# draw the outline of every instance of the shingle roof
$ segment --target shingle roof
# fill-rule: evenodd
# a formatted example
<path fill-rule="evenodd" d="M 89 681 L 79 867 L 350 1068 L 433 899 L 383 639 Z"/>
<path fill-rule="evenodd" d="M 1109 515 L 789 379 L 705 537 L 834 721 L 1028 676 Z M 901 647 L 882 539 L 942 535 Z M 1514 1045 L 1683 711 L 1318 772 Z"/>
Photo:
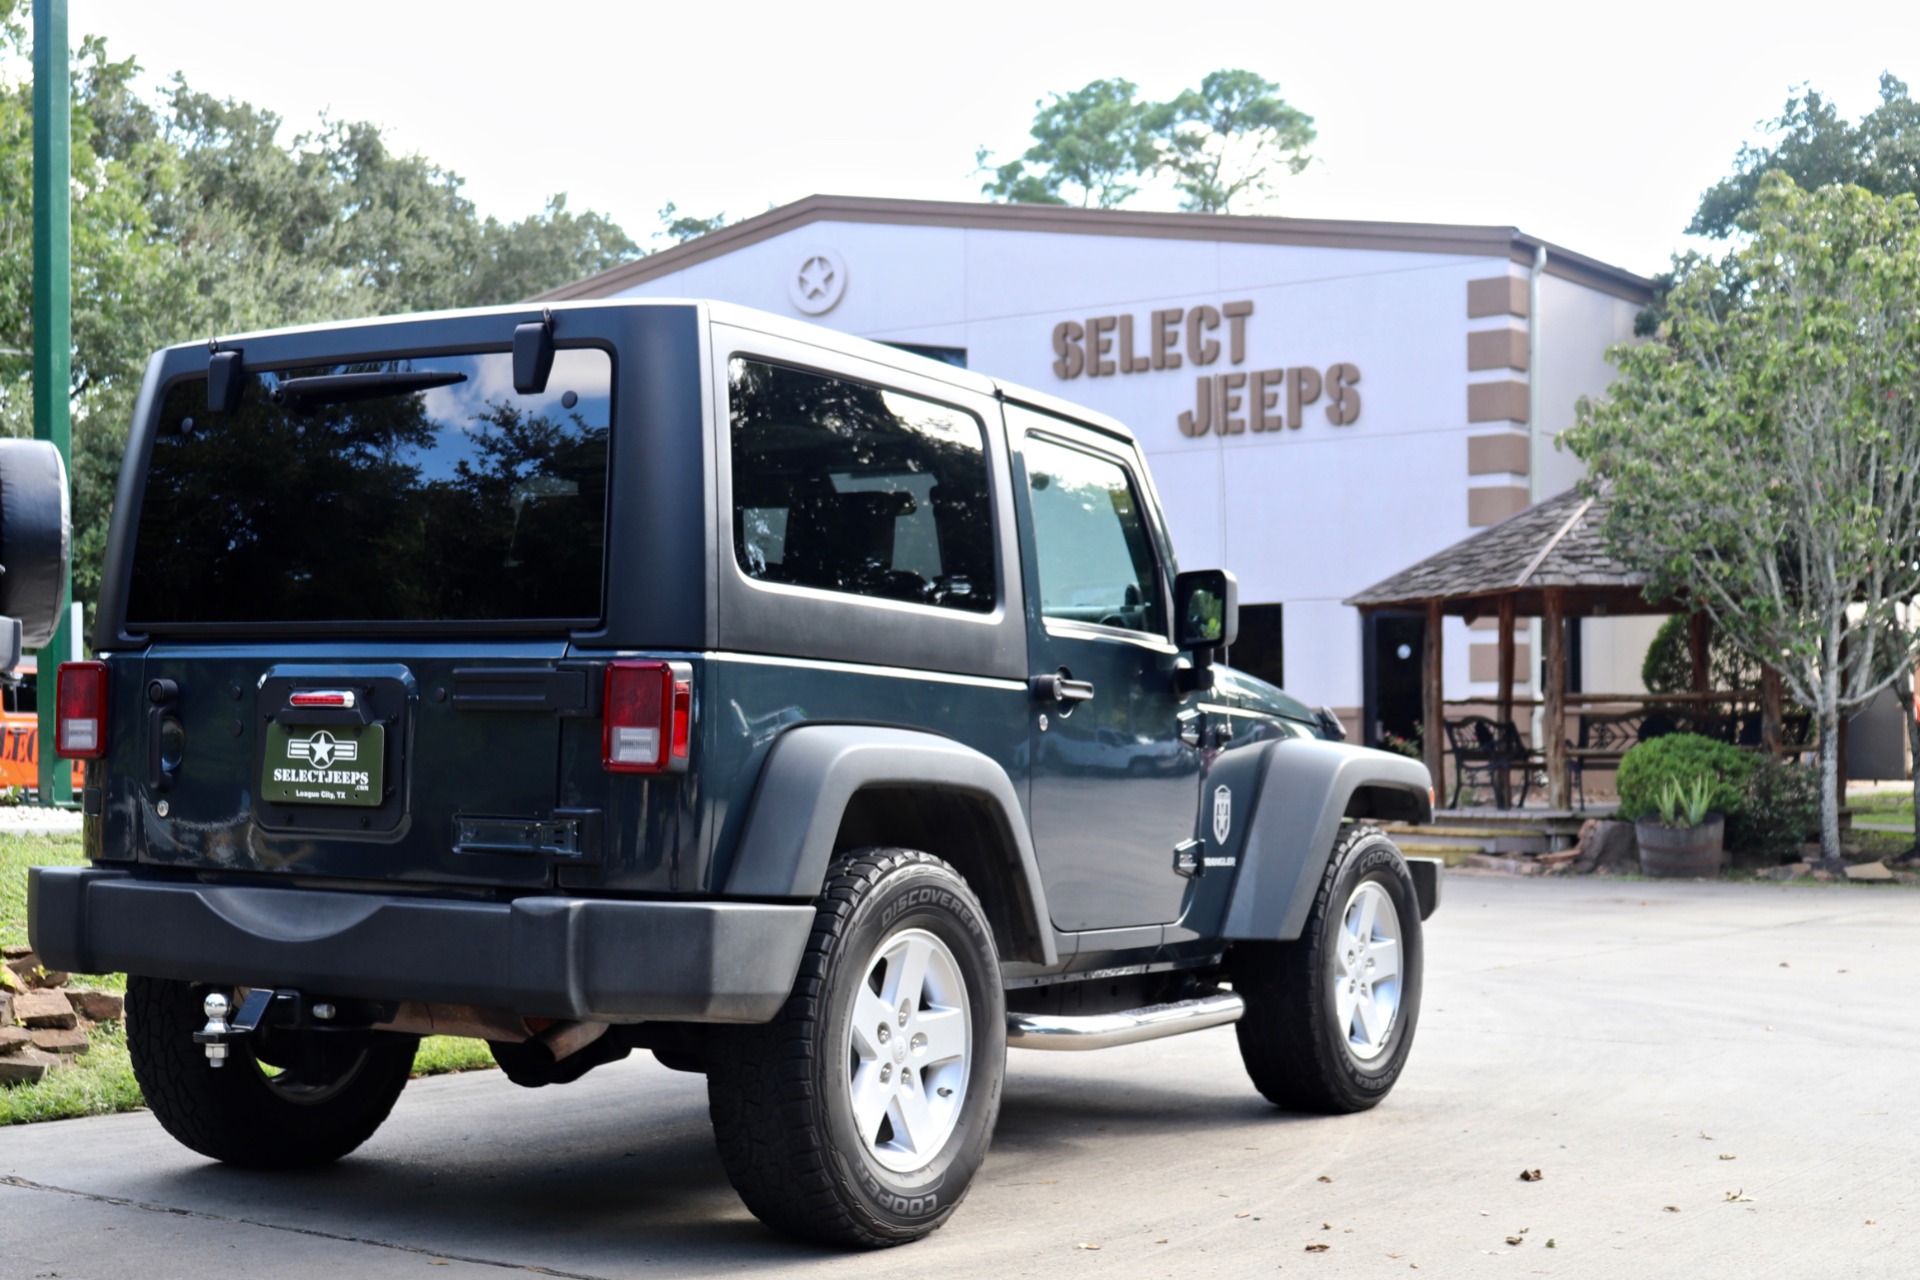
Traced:
<path fill-rule="evenodd" d="M 1611 555 L 1602 533 L 1608 506 L 1605 491 L 1591 498 L 1574 489 L 1538 503 L 1362 591 L 1345 601 L 1348 605 L 1369 606 L 1423 602 L 1431 599 L 1482 596 L 1550 587 L 1639 588 L 1648 580 Z"/>

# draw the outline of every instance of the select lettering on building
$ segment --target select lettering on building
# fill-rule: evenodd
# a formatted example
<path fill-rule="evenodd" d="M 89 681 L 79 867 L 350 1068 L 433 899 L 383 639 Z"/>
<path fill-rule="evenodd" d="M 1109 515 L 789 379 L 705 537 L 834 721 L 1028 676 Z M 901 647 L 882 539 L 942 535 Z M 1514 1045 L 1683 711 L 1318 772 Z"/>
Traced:
<path fill-rule="evenodd" d="M 1085 321 L 1063 320 L 1053 328 L 1054 374 L 1062 380 L 1175 370 L 1187 365 L 1204 367 L 1216 364 L 1224 353 L 1232 366 L 1246 363 L 1247 321 L 1255 312 L 1251 299 L 1187 308 L 1155 309 L 1143 329 L 1132 314 L 1094 316 Z M 1351 425 L 1359 418 L 1361 372 L 1356 364 L 1340 361 L 1323 370 L 1308 365 L 1201 374 L 1195 381 L 1194 407 L 1179 413 L 1179 431 L 1190 437 L 1299 429 L 1306 424 L 1309 408 L 1323 404 L 1326 421 L 1335 426 Z"/>

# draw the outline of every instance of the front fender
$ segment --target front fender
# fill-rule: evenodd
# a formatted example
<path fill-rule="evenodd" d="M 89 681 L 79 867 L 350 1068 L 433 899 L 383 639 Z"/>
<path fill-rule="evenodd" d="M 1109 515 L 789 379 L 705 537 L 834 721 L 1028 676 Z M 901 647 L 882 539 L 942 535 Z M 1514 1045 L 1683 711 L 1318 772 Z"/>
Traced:
<path fill-rule="evenodd" d="M 1030 958 L 1051 966 L 1059 961 L 1043 887 L 1022 808 L 1006 771 L 980 751 L 931 733 L 877 726 L 804 724 L 788 730 L 772 746 L 759 778 L 725 887 L 727 896 L 811 901 L 821 892 L 848 803 L 864 788 L 901 787 L 961 794 L 991 813 L 1003 870 L 1014 900 L 1009 905 L 1026 929 Z"/>
<path fill-rule="evenodd" d="M 1390 800 L 1400 815 L 1431 814 L 1430 776 L 1424 765 L 1405 756 L 1341 743 L 1301 738 L 1275 742 L 1267 751 L 1254 813 L 1245 837 L 1234 889 L 1226 913 L 1223 936 L 1236 940 L 1293 940 L 1300 936 L 1343 820 L 1360 797 L 1362 808 Z"/>

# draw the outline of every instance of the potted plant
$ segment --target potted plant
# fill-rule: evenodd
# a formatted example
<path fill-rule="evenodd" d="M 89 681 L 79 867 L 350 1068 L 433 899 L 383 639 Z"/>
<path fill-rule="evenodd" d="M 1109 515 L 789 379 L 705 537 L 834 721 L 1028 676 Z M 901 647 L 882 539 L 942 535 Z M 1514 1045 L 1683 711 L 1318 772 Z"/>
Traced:
<path fill-rule="evenodd" d="M 1668 779 L 1661 788 L 1658 811 L 1638 818 L 1635 825 L 1641 871 L 1655 877 L 1709 877 L 1719 874 L 1723 860 L 1724 816 L 1709 810 L 1716 790 L 1716 779 L 1703 773 L 1686 780 Z"/>

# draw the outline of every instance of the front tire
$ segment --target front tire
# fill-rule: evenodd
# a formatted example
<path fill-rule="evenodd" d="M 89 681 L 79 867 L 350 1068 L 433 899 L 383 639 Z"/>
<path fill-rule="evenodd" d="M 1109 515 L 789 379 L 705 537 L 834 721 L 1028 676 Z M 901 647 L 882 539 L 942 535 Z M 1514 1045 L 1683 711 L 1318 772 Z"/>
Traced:
<path fill-rule="evenodd" d="M 791 997 L 773 1022 L 716 1035 L 709 1052 L 709 1099 L 718 1147 L 728 1176 L 750 1211 L 776 1230 L 840 1246 L 886 1247 L 924 1238 L 951 1217 L 983 1159 L 997 1118 L 1004 1069 L 1005 1011 L 997 955 L 983 909 L 964 880 L 946 863 L 916 850 L 880 849 L 857 852 L 834 866 L 818 904 L 816 921 Z"/>
<path fill-rule="evenodd" d="M 258 1033 L 231 1044 L 225 1066 L 213 1068 L 191 1036 L 203 1026 L 202 1000 L 209 989 L 184 982 L 129 976 L 126 1011 L 128 1047 L 135 1076 L 154 1115 L 171 1136 L 199 1154 L 247 1169 L 310 1168 L 340 1159 L 366 1141 L 386 1118 L 408 1080 L 419 1038 L 397 1034 L 305 1033 Z"/>
<path fill-rule="evenodd" d="M 1330 1114 L 1350 1113 L 1375 1107 L 1391 1090 L 1405 1065 L 1417 1023 L 1422 983 L 1423 944 L 1417 894 L 1401 851 L 1378 829 L 1348 827 L 1335 847 L 1300 939 L 1289 943 L 1237 943 L 1229 959 L 1234 988 L 1246 1002 L 1246 1013 L 1235 1026 L 1243 1062 L 1256 1088 L 1271 1102 L 1290 1110 Z"/>

